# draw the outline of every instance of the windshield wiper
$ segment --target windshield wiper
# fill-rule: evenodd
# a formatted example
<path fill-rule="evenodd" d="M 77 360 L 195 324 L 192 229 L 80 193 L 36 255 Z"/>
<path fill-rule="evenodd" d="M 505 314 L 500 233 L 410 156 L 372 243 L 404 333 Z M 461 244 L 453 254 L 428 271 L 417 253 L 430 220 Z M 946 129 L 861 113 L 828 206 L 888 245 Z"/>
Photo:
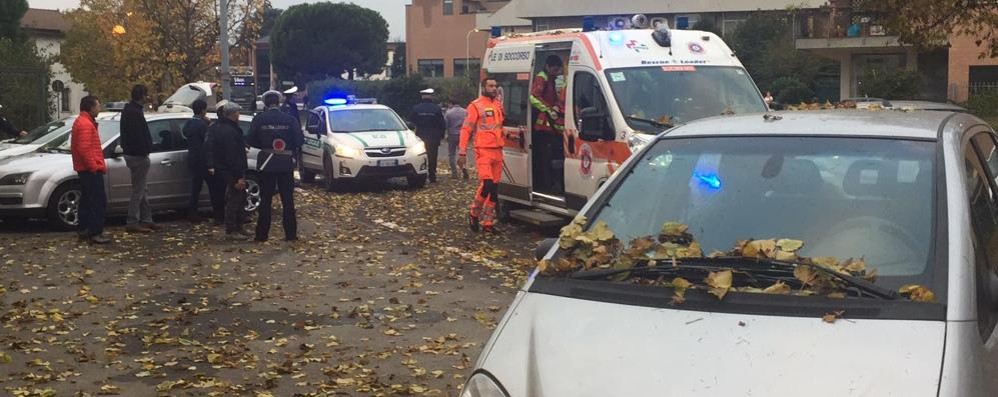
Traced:
<path fill-rule="evenodd" d="M 626 119 L 631 120 L 647 123 L 655 127 L 662 128 L 672 128 L 675 126 L 670 123 L 665 123 L 654 120 L 642 118 L 636 116 L 630 115 L 632 116 L 625 116 Z"/>
<path fill-rule="evenodd" d="M 682 269 L 694 269 L 706 271 L 714 271 L 728 269 L 753 273 L 775 273 L 787 275 L 786 279 L 791 279 L 794 270 L 799 266 L 809 266 L 817 271 L 828 275 L 839 280 L 845 284 L 869 295 L 888 300 L 898 299 L 899 295 L 896 291 L 876 285 L 864 279 L 840 273 L 828 268 L 817 265 L 803 265 L 763 258 L 735 257 L 718 257 L 714 258 L 689 258 L 677 259 L 674 267 L 669 261 L 663 261 L 662 265 L 653 267 L 642 266 L 629 269 L 598 269 L 573 273 L 569 277 L 574 279 L 595 280 L 604 279 L 610 276 L 631 272 L 630 276 L 655 275 L 662 275 L 673 274 Z"/>

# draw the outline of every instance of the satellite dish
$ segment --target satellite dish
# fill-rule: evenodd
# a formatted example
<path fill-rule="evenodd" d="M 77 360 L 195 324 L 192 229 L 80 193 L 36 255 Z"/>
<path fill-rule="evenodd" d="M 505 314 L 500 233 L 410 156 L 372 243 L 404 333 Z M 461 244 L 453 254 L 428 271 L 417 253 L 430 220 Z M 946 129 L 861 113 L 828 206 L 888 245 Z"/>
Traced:
<path fill-rule="evenodd" d="M 642 29 L 646 29 L 649 25 L 649 20 L 647 16 L 643 14 L 635 14 L 631 19 L 631 24 L 633 28 Z"/>

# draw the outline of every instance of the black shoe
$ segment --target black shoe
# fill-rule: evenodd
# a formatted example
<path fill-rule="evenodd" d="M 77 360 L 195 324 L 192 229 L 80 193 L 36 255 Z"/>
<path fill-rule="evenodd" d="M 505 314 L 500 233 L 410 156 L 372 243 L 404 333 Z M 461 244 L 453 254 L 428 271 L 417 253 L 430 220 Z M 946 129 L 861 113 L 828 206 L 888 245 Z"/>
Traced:
<path fill-rule="evenodd" d="M 188 215 L 188 220 L 192 223 L 201 223 L 203 220 L 202 216 L 198 213 L 196 212 L 192 212 L 192 213 Z"/>
<path fill-rule="evenodd" d="M 82 231 L 77 233 L 78 240 L 82 242 L 82 241 L 86 241 L 89 240 L 91 236 L 89 232 L 85 231 Z"/>
<path fill-rule="evenodd" d="M 469 226 L 472 232 L 478 232 L 480 229 L 479 222 L 479 218 L 474 216 L 469 215 Z"/>
<path fill-rule="evenodd" d="M 293 242 L 298 241 L 298 237 L 294 236 L 290 237 L 285 237 L 284 241 Z"/>
<path fill-rule="evenodd" d="M 100 234 L 96 235 L 90 236 L 89 241 L 92 244 L 107 244 L 111 242 L 111 239 L 106 236 L 103 234 Z"/>

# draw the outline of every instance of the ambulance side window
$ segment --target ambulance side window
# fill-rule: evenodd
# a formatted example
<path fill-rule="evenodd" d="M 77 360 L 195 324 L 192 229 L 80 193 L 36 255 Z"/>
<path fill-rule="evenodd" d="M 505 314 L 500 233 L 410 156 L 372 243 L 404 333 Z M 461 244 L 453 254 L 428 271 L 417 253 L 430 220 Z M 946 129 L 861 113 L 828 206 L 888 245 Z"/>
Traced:
<path fill-rule="evenodd" d="M 589 134 L 589 138 L 596 138 L 596 134 L 601 139 L 614 140 L 614 134 L 609 114 L 607 103 L 595 75 L 587 72 L 576 72 L 574 76 L 573 93 L 574 114 L 580 119 L 580 127 L 591 127 L 589 128 L 580 128 L 584 141 Z"/>
<path fill-rule="evenodd" d="M 503 108 L 505 112 L 504 126 L 513 127 L 519 127 L 527 125 L 527 114 L 529 106 L 529 74 L 519 74 L 512 73 L 508 74 L 499 74 L 493 75 L 498 79 L 499 84 L 503 91 Z"/>

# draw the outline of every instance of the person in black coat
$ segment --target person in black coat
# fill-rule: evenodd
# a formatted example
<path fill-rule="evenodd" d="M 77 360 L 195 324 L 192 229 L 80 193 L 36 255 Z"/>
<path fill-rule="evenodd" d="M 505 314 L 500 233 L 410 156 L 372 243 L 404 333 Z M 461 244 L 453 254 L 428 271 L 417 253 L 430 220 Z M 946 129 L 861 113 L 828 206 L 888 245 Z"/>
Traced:
<path fill-rule="evenodd" d="M 241 106 L 233 102 L 225 102 L 220 109 L 221 118 L 211 125 L 208 129 L 207 139 L 205 143 L 205 160 L 209 174 L 218 175 L 222 180 L 226 190 L 224 218 L 226 238 L 232 240 L 243 240 L 251 235 L 242 226 L 246 216 L 245 210 L 247 182 L 245 178 L 247 169 L 247 154 L 245 141 L 238 123 Z"/>
<path fill-rule="evenodd" d="M 2 115 L 3 107 L 4 106 L 0 105 L 0 133 L 6 134 L 10 138 L 17 138 L 22 137 L 27 135 L 27 131 L 19 130 Z M 4 138 L 1 135 L 0 138 Z"/>
<path fill-rule="evenodd" d="M 192 102 L 192 109 L 195 114 L 194 118 L 185 123 L 182 132 L 188 143 L 188 155 L 187 159 L 192 178 L 190 202 L 189 207 L 189 217 L 192 222 L 200 222 L 201 218 L 198 211 L 202 186 L 207 183 L 215 221 L 216 225 L 222 225 L 224 221 L 224 210 L 225 204 L 224 191 L 224 185 L 220 179 L 214 175 L 209 174 L 206 162 L 205 143 L 209 122 L 206 116 L 207 104 L 204 100 L 199 99 Z"/>
<path fill-rule="evenodd" d="M 279 110 L 281 95 L 276 91 L 269 91 L 263 94 L 263 100 L 266 110 L 254 117 L 247 138 L 249 146 L 260 149 L 260 156 L 257 161 L 260 181 L 260 204 L 255 236 L 256 241 L 263 242 L 268 239 L 271 223 L 272 201 L 274 193 L 279 192 L 283 209 L 282 224 L 287 242 L 297 240 L 297 225 L 294 201 L 294 178 L 293 173 L 297 165 L 299 151 L 304 141 L 304 137 L 298 120 Z"/>
<path fill-rule="evenodd" d="M 126 230 L 130 232 L 148 233 L 161 228 L 153 222 L 148 197 L 147 176 L 151 166 L 150 157 L 153 147 L 151 134 L 144 115 L 144 106 L 148 97 L 148 89 L 143 85 L 139 84 L 134 86 L 131 93 L 131 100 L 123 109 L 121 116 L 120 128 L 121 132 L 120 144 L 124 154 L 124 158 L 131 175 L 131 197 L 128 209 Z"/>
<path fill-rule="evenodd" d="M 421 91 L 422 97 L 422 101 L 413 108 L 409 115 L 409 119 L 416 127 L 415 133 L 424 143 L 426 147 L 429 166 L 428 178 L 431 183 L 436 181 L 436 176 L 438 153 L 440 144 L 445 135 L 446 127 L 446 123 L 440 106 L 433 102 L 433 95 L 434 91 L 432 88 Z"/>

